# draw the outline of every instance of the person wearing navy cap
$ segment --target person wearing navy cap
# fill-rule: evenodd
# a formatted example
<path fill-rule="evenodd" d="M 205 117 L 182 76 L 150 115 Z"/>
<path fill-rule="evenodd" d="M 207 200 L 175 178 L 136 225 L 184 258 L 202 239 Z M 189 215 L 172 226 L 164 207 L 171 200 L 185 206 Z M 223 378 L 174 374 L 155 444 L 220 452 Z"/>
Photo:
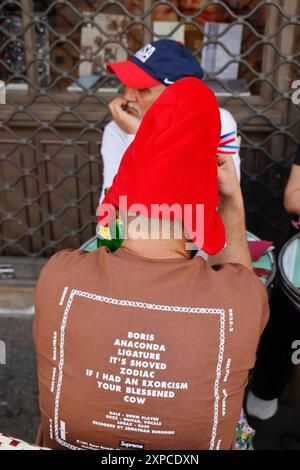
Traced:
<path fill-rule="evenodd" d="M 261 420 L 267 420 L 273 418 L 278 410 L 280 398 L 292 377 L 294 366 L 292 359 L 293 353 L 292 345 L 298 341 L 300 336 L 300 318 L 298 310 L 291 303 L 278 284 L 273 292 L 270 304 L 270 320 L 263 334 L 255 367 L 253 371 L 250 391 L 247 397 L 246 406 L 249 415 Z M 298 233 L 300 234 L 300 146 L 299 144 L 292 166 L 290 175 L 284 193 L 284 205 L 287 212 L 293 215 L 290 228 L 286 241 Z M 287 449 L 300 449 L 300 437 L 291 434 L 284 437 L 281 445 Z"/>
<path fill-rule="evenodd" d="M 135 53 L 131 60 L 107 64 L 107 70 L 116 75 L 125 87 L 124 96 L 115 98 L 109 105 L 113 120 L 104 128 L 101 150 L 104 168 L 103 183 L 100 201 L 102 201 L 107 190 L 111 186 L 113 179 L 117 172 L 124 153 L 132 142 L 139 127 L 142 119 L 146 112 L 166 88 L 170 86 L 178 80 L 187 77 L 194 77 L 202 80 L 203 72 L 200 65 L 192 53 L 182 44 L 170 39 L 161 39 L 148 44 Z M 238 179 L 240 179 L 240 160 L 237 143 L 237 124 L 230 112 L 220 107 L 221 123 L 221 138 L 218 154 L 232 156 L 234 161 Z"/>

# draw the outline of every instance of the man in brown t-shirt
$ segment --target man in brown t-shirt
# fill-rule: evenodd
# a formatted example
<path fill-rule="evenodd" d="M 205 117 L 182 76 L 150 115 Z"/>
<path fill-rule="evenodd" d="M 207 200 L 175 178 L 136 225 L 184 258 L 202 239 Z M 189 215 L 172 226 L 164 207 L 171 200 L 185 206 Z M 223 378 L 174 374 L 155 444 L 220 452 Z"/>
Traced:
<path fill-rule="evenodd" d="M 43 270 L 37 286 L 34 331 L 38 360 L 41 421 L 38 443 L 54 449 L 229 449 L 234 448 L 235 430 L 241 408 L 249 371 L 254 365 L 258 341 L 268 318 L 268 305 L 266 292 L 260 280 L 253 274 L 246 240 L 243 203 L 239 185 L 232 160 L 220 156 L 217 170 L 216 153 L 220 132 L 220 122 L 217 102 L 207 87 L 196 79 L 187 78 L 179 81 L 165 91 L 146 115 L 135 140 L 126 153 L 114 182 L 103 203 L 109 213 L 108 203 L 113 207 L 125 225 L 125 238 L 121 248 L 112 253 L 105 246 L 89 253 L 78 250 L 65 250 L 53 256 Z M 152 211 L 154 203 L 191 207 L 183 216 L 163 214 L 155 219 Z M 212 256 L 209 263 L 200 256 L 191 258 L 190 240 Z M 198 225 L 194 203 L 204 204 L 204 215 Z M 165 237 L 164 224 L 170 221 L 171 232 Z M 123 207 L 125 194 L 130 202 L 129 207 Z M 99 221 L 104 224 L 104 212 L 100 210 Z M 223 222 L 226 229 L 226 248 L 220 252 L 225 243 Z"/>

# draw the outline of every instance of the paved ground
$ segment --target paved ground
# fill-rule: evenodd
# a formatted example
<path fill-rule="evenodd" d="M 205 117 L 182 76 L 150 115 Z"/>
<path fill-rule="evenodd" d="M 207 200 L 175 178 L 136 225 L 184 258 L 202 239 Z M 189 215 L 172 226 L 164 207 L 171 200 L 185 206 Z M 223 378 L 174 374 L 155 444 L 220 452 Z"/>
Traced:
<path fill-rule="evenodd" d="M 21 317 L 5 317 L 0 314 L 0 339 L 4 340 L 6 344 L 6 365 L 0 365 L 0 431 L 30 441 L 34 440 L 39 421 L 38 400 L 38 393 L 36 375 L 36 368 L 34 350 L 31 331 L 32 327 L 32 315 L 24 315 Z"/>
<path fill-rule="evenodd" d="M 34 348 L 31 333 L 33 316 L 29 312 L 25 315 L 7 317 L 0 313 L 0 339 L 5 340 L 7 349 L 7 356 L 6 365 L 0 365 L 0 431 L 30 441 L 34 441 L 35 436 L 39 421 L 37 398 L 38 393 L 36 380 Z M 300 431 L 300 416 L 299 409 L 281 404 L 278 414 L 272 419 L 266 422 L 259 422 L 255 420 L 250 420 L 250 424 L 257 430 L 255 449 L 280 449 L 279 436 L 283 433 Z"/>

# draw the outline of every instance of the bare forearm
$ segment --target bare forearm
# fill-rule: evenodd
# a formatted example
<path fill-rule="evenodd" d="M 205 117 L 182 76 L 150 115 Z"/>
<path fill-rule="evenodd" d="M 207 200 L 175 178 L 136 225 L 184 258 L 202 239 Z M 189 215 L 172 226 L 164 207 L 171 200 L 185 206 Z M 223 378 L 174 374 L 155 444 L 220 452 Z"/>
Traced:
<path fill-rule="evenodd" d="M 284 201 L 285 208 L 288 213 L 293 214 L 300 215 L 300 189 L 288 192 L 285 196 Z"/>
<path fill-rule="evenodd" d="M 237 190 L 231 197 L 223 197 L 219 206 L 219 211 L 226 229 L 226 248 L 221 252 L 213 257 L 208 258 L 211 265 L 229 263 L 238 263 L 242 264 L 252 271 L 252 265 L 251 258 L 246 237 L 246 232 L 245 219 L 244 206 L 241 191 Z"/>

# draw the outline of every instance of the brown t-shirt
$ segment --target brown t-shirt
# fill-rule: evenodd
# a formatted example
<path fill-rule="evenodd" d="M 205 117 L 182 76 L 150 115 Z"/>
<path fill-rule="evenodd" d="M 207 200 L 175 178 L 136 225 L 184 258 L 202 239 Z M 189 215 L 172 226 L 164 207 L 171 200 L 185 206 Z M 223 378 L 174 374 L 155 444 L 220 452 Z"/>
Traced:
<path fill-rule="evenodd" d="M 249 369 L 254 366 L 258 341 L 268 318 L 268 303 L 265 288 L 259 279 L 245 267 L 237 264 L 228 264 L 212 268 L 204 259 L 197 257 L 189 261 L 182 259 L 154 260 L 133 255 L 122 248 L 113 254 L 103 247 L 91 253 L 75 250 L 67 250 L 54 255 L 43 270 L 37 286 L 34 331 L 37 352 L 41 417 L 39 444 L 57 449 L 231 449 L 235 440 L 235 429 L 241 409 Z"/>

